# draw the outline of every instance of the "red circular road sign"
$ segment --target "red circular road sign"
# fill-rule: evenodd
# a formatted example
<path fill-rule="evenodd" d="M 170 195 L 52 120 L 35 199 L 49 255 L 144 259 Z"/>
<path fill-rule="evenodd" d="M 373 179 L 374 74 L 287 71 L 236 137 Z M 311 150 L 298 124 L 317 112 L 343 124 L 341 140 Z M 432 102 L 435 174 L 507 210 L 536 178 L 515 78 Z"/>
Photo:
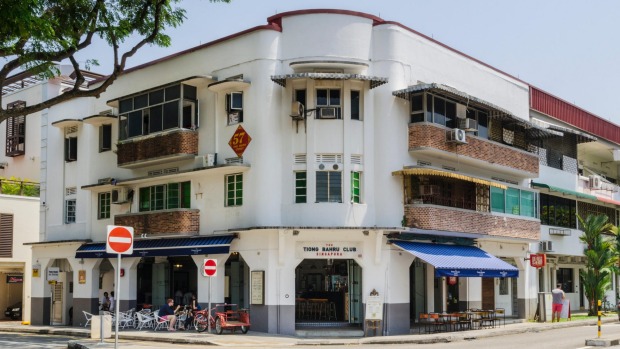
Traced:
<path fill-rule="evenodd" d="M 107 243 L 108 247 L 107 252 L 109 253 L 126 254 L 131 254 L 133 250 L 133 228 L 129 227 L 117 226 L 108 226 L 108 234 Z"/>
<path fill-rule="evenodd" d="M 204 261 L 203 272 L 204 270 L 204 275 L 210 277 L 216 276 L 217 268 L 217 260 L 213 259 L 205 259 Z"/>

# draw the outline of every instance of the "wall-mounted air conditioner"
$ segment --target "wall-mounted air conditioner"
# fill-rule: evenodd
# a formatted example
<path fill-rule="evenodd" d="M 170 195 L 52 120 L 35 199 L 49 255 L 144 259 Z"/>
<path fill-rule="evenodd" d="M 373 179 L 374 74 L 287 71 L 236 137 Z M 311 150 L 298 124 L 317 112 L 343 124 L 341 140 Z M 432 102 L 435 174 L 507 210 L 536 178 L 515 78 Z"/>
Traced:
<path fill-rule="evenodd" d="M 324 119 L 335 119 L 336 117 L 336 108 L 334 107 L 320 107 L 319 112 L 319 118 Z"/>
<path fill-rule="evenodd" d="M 477 120 L 469 118 L 462 119 L 460 118 L 456 120 L 458 120 L 458 128 L 467 131 L 477 131 L 478 127 Z"/>
<path fill-rule="evenodd" d="M 613 161 L 620 161 L 620 149 L 612 149 L 612 155 Z"/>
<path fill-rule="evenodd" d="M 293 101 L 291 107 L 291 111 L 290 115 L 292 119 L 297 120 L 303 120 L 305 117 L 305 113 L 304 106 L 301 102 L 297 101 Z"/>
<path fill-rule="evenodd" d="M 111 195 L 111 200 L 113 204 L 120 204 L 128 202 L 128 189 L 124 187 L 118 187 L 120 188 L 113 189 Z"/>
<path fill-rule="evenodd" d="M 601 189 L 602 187 L 602 179 L 600 176 L 596 175 L 592 175 L 590 176 L 589 177 L 589 187 L 592 189 Z"/>
<path fill-rule="evenodd" d="M 553 251 L 553 246 L 552 241 L 541 241 L 540 244 L 540 250 L 544 252 L 548 252 Z"/>
<path fill-rule="evenodd" d="M 209 153 L 203 156 L 203 167 L 212 167 L 216 165 L 216 162 L 217 154 L 213 153 Z"/>
<path fill-rule="evenodd" d="M 456 143 L 461 144 L 465 144 L 467 143 L 466 138 L 466 134 L 465 130 L 460 129 L 456 128 L 457 129 L 453 129 L 448 132 L 448 142 Z"/>

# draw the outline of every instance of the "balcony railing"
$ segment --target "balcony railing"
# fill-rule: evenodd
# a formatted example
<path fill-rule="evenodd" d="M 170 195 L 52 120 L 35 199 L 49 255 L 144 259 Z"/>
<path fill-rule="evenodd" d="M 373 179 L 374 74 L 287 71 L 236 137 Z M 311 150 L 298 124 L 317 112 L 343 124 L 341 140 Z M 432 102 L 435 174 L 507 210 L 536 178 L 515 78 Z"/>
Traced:
<path fill-rule="evenodd" d="M 39 183 L 32 182 L 26 181 L 22 181 L 7 179 L 0 179 L 0 194 L 9 195 L 23 196 L 32 197 L 39 197 L 40 193 L 40 187 Z"/>
<path fill-rule="evenodd" d="M 198 154 L 198 132 L 194 130 L 179 129 L 176 130 L 129 140 L 123 141 L 117 144 L 117 166 L 125 168 L 132 168 L 151 165 L 184 158 L 192 158 Z"/>

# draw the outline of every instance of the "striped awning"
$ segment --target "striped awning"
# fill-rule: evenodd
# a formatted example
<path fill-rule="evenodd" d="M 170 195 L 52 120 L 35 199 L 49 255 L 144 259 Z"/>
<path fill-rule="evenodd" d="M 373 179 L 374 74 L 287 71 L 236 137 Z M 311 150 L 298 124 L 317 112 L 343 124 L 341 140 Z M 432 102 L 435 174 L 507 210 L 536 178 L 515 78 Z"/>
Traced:
<path fill-rule="evenodd" d="M 334 73 L 324 73 L 307 72 L 303 73 L 296 73 L 292 74 L 280 75 L 271 76 L 272 81 L 284 87 L 286 86 L 286 80 L 291 79 L 295 79 L 306 78 L 318 80 L 353 80 L 370 81 L 370 88 L 372 89 L 388 82 L 388 78 L 384 77 L 379 77 L 356 74 Z"/>
<path fill-rule="evenodd" d="M 180 256 L 193 255 L 216 254 L 225 254 L 229 253 L 231 243 L 236 236 L 235 234 L 228 235 L 206 236 L 179 238 L 144 239 L 134 241 L 133 254 L 129 255 L 125 255 L 122 257 L 142 257 L 165 256 Z M 94 243 L 85 243 L 77 249 L 75 258 L 112 258 L 118 256 L 115 254 L 110 254 L 106 253 L 106 242 L 96 242 Z"/>
<path fill-rule="evenodd" d="M 506 190 L 507 186 L 503 184 L 475 177 L 452 172 L 439 170 L 438 169 L 422 168 L 417 167 L 415 168 L 407 168 L 400 170 L 392 172 L 392 175 L 400 175 L 404 176 L 407 175 L 409 176 L 413 175 L 436 176 L 452 178 L 495 187 Z"/>
<path fill-rule="evenodd" d="M 390 240 L 391 243 L 401 249 L 434 266 L 436 277 L 448 276 L 465 277 L 518 277 L 519 272 L 518 268 L 507 263 L 475 246 L 469 246 L 427 243 L 394 240 Z"/>

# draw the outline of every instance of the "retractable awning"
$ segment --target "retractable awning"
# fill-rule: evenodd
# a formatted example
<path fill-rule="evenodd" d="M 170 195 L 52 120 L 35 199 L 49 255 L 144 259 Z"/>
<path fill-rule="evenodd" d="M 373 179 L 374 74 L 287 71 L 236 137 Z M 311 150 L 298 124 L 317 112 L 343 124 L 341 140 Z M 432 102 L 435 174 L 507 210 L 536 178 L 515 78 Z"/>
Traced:
<path fill-rule="evenodd" d="M 147 239 L 134 241 L 133 255 L 126 255 L 123 257 L 143 257 L 166 256 L 192 255 L 213 254 L 225 254 L 229 253 L 231 242 L 236 236 L 235 234 L 228 235 L 191 237 L 185 238 Z M 116 257 L 116 254 L 110 254 L 106 253 L 106 242 L 98 242 L 96 243 L 85 243 L 77 249 L 75 258 L 111 258 Z"/>
<path fill-rule="evenodd" d="M 410 167 L 400 170 L 391 172 L 393 176 L 399 175 L 406 176 L 437 176 L 457 179 L 474 183 L 496 187 L 502 189 L 507 189 L 507 186 L 503 184 L 475 177 L 436 169 L 415 167 Z"/>
<path fill-rule="evenodd" d="M 531 186 L 535 188 L 540 188 L 547 189 L 551 192 L 557 192 L 566 195 L 571 195 L 577 198 L 588 199 L 596 201 L 598 200 L 596 196 L 575 191 L 558 187 L 543 183 L 539 183 L 531 181 Z"/>
<path fill-rule="evenodd" d="M 425 243 L 405 241 L 391 240 L 392 244 L 430 264 L 435 267 L 435 276 L 439 277 L 444 276 L 471 277 L 518 277 L 518 269 L 496 257 L 474 246 L 467 246 Z"/>

